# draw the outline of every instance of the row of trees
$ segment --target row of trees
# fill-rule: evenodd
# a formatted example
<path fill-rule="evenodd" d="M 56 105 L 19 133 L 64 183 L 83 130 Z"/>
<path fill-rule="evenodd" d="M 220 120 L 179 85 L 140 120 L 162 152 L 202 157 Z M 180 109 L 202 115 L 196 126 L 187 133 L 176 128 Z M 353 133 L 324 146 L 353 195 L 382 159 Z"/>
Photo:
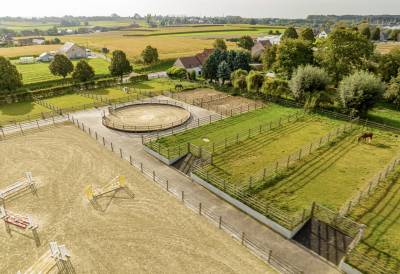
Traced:
<path fill-rule="evenodd" d="M 72 79 L 77 82 L 86 82 L 92 80 L 95 76 L 95 71 L 86 60 L 81 60 L 74 66 L 72 62 L 65 55 L 55 55 L 54 60 L 50 63 L 49 68 L 50 71 L 53 75 L 63 77 L 64 79 L 69 75 L 71 75 Z M 10 62 L 7 58 L 0 56 L 0 94 L 12 93 L 23 86 L 22 76 L 15 65 Z M 123 51 L 117 50 L 113 52 L 111 63 L 109 69 L 111 76 L 120 77 L 122 82 L 123 75 L 132 72 L 133 68 Z"/>

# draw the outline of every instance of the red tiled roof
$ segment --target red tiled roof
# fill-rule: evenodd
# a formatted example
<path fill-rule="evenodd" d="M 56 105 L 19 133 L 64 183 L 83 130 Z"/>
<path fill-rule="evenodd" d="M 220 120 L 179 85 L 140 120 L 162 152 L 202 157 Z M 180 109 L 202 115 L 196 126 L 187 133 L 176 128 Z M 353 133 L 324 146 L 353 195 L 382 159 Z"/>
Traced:
<path fill-rule="evenodd" d="M 184 67 L 187 69 L 203 66 L 209 56 L 214 52 L 214 49 L 206 49 L 201 53 L 197 54 L 194 56 L 187 57 L 183 57 L 179 58 L 179 59 Z"/>

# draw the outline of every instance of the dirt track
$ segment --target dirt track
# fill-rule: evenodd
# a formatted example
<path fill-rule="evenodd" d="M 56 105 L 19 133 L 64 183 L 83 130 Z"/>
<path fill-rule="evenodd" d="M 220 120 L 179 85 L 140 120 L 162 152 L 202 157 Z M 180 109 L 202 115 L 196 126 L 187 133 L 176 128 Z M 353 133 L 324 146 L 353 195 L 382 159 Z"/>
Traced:
<path fill-rule="evenodd" d="M 224 233 L 180 204 L 177 200 L 164 192 L 116 156 L 105 150 L 83 133 L 69 125 L 55 129 L 0 142 L 0 168 L 0 188 L 3 188 L 22 176 L 24 171 L 32 171 L 39 181 L 37 197 L 30 193 L 6 203 L 8 209 L 18 213 L 26 213 L 39 223 L 39 234 L 42 245 L 37 249 L 33 240 L 14 232 L 9 236 L 4 229 L 0 229 L 0 273 L 15 273 L 28 267 L 47 250 L 49 241 L 55 240 L 61 244 L 65 244 L 72 253 L 72 263 L 77 273 L 262 273 L 271 272 L 266 265 Z M 130 199 L 122 192 L 112 199 L 104 198 L 100 204 L 105 211 L 95 211 L 83 195 L 83 188 L 89 183 L 100 185 L 120 174 L 126 175 L 129 187 L 135 194 L 135 199 Z"/>

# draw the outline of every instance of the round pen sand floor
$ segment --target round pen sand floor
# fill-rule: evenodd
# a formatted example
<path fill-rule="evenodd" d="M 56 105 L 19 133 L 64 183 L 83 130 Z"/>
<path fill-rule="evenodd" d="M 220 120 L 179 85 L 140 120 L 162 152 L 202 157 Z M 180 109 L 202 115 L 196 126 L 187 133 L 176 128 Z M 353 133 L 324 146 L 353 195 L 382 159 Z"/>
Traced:
<path fill-rule="evenodd" d="M 112 115 L 107 116 L 110 122 L 109 126 L 112 128 L 115 127 L 121 127 L 122 124 L 127 129 L 134 131 L 150 131 L 158 129 L 166 129 L 184 124 L 189 119 L 191 115 L 189 111 L 183 108 L 176 106 L 165 104 L 144 104 L 142 105 L 135 105 L 121 108 L 114 111 Z"/>
<path fill-rule="evenodd" d="M 29 193 L 5 203 L 8 209 L 17 213 L 28 214 L 39 223 L 38 233 L 42 244 L 38 249 L 33 240 L 23 235 L 13 232 L 11 238 L 4 229 L 0 229 L 0 273 L 15 273 L 19 270 L 25 270 L 47 251 L 49 242 L 53 240 L 66 245 L 72 256 L 71 261 L 77 273 L 270 273 L 274 272 L 265 264 L 234 240 L 201 217 L 184 207 L 181 203 L 144 177 L 127 163 L 103 148 L 88 136 L 71 126 L 61 126 L 55 129 L 27 135 L 0 142 L 0 168 L 0 188 L 4 188 L 22 176 L 24 171 L 31 171 L 39 181 L 37 195 Z M 122 192 L 112 199 L 107 196 L 98 202 L 102 210 L 95 210 L 83 195 L 84 187 L 89 183 L 100 186 L 117 175 L 126 175 L 129 188 L 135 193 L 135 199 L 130 199 Z"/>

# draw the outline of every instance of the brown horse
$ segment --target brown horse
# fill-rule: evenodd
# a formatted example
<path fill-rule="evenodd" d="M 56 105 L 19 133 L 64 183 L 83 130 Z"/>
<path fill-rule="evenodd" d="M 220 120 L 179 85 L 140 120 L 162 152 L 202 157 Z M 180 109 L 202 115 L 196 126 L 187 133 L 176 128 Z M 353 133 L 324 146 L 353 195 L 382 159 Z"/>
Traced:
<path fill-rule="evenodd" d="M 373 137 L 373 133 L 369 132 L 362 134 L 358 139 L 358 143 L 360 143 L 362 141 L 366 142 L 367 140 L 369 144 L 370 142 L 371 144 Z"/>

